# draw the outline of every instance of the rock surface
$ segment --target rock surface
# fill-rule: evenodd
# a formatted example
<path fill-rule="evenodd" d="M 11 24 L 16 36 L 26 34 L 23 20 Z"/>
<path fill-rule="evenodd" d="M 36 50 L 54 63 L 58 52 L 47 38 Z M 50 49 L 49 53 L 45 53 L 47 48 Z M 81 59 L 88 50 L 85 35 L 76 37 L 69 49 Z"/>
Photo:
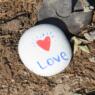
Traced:
<path fill-rule="evenodd" d="M 68 29 L 71 33 L 75 34 L 79 33 L 81 28 L 84 26 L 88 25 L 91 21 L 92 15 L 92 11 L 86 12 L 83 11 L 83 8 L 81 2 L 78 0 L 52 0 L 52 1 L 50 0 L 46 1 L 48 0 L 43 0 L 43 5 L 39 12 L 38 17 L 38 19 L 39 21 L 44 19 L 47 18 L 52 17 L 56 17 L 60 19 L 67 25 Z"/>
<path fill-rule="evenodd" d="M 40 77 L 35 75 L 28 70 L 27 69 L 22 63 L 18 55 L 18 51 L 17 48 L 19 39 L 23 32 L 27 29 L 34 25 L 34 24 L 37 20 L 38 19 L 32 20 L 37 17 L 35 15 L 31 17 L 27 15 L 23 16 L 19 15 L 21 16 L 19 16 L 15 18 L 10 21 L 6 22 L 6 19 L 4 20 L 6 23 L 0 24 L 0 95 L 56 95 L 54 94 L 58 95 L 62 94 L 67 93 L 67 95 L 75 95 L 72 93 L 79 93 L 82 95 L 95 95 L 95 63 L 89 61 L 89 58 L 93 58 L 91 57 L 95 56 L 95 41 L 91 42 L 93 43 L 86 44 L 89 46 L 90 50 L 90 54 L 85 53 L 79 50 L 73 57 L 72 61 L 67 69 L 63 72 L 55 76 L 51 77 Z M 32 1 L 36 3 L 33 3 L 33 10 L 31 10 L 31 14 L 32 12 L 33 14 L 35 9 L 39 3 L 42 3 L 38 1 L 40 0 L 34 0 Z M 93 30 L 95 30 L 95 14 L 93 20 L 94 23 L 92 28 L 87 29 L 88 31 Z M 0 4 L 1 2 L 2 1 L 6 1 L 4 0 L 0 0 Z M 13 0 L 14 2 L 18 0 Z M 15 12 L 13 11 L 12 11 L 13 13 Z M 7 15 L 9 15 L 8 12 Z M 3 17 L 6 18 L 7 18 L 8 17 Z M 26 0 L 28 1 L 30 0 Z"/>

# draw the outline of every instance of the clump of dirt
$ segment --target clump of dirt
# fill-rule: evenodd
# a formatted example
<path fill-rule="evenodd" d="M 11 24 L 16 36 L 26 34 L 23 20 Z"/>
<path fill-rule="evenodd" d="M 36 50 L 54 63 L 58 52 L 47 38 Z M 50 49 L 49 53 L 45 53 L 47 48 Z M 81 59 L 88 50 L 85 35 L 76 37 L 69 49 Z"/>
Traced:
<path fill-rule="evenodd" d="M 80 93 L 85 94 L 94 90 L 95 88 L 95 63 L 88 60 L 89 58 L 95 56 L 95 41 L 88 43 L 88 45 L 90 49 L 90 53 L 88 54 L 80 50 L 74 55 L 70 64 L 67 69 L 63 72 L 59 74 L 52 77 L 46 78 L 48 77 L 43 77 L 37 76 L 26 69 L 26 68 L 21 61 L 18 55 L 18 53 L 17 48 L 19 39 L 23 32 L 27 29 L 34 25 L 35 22 L 37 22 L 37 12 L 42 2 L 41 0 L 9 0 L 3 0 L 5 1 L 0 0 L 0 95 L 73 95 L 73 93 Z M 92 28 L 94 31 L 94 24 Z M 11 7 L 11 11 L 10 9 Z"/>
<path fill-rule="evenodd" d="M 28 15 L 32 18 L 30 19 L 35 21 L 36 19 L 35 20 L 37 13 L 38 8 L 39 10 L 40 4 L 42 0 L 15 0 L 17 1 L 13 0 L 3 0 L 5 1 L 1 0 L 0 1 L 0 22 L 3 23 L 7 21 L 11 20 L 19 16 L 26 15 Z M 33 17 L 34 15 L 34 19 Z M 33 22 L 32 20 L 31 22 Z"/>

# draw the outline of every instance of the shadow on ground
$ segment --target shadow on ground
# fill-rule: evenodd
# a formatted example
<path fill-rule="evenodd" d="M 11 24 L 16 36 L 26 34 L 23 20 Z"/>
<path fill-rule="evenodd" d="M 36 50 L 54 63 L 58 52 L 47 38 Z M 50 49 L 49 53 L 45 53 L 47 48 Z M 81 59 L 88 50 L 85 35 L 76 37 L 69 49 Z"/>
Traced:
<path fill-rule="evenodd" d="M 95 91 L 91 92 L 86 95 L 95 95 Z"/>

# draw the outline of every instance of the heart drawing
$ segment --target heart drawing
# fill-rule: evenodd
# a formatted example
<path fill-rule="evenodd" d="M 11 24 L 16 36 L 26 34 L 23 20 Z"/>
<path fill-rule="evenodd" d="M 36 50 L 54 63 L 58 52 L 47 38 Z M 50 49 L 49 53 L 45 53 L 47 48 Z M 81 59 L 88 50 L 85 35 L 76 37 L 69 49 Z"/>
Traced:
<path fill-rule="evenodd" d="M 50 47 L 50 38 L 51 37 L 47 36 L 42 40 L 37 40 L 37 45 L 43 49 L 47 51 L 49 51 Z"/>

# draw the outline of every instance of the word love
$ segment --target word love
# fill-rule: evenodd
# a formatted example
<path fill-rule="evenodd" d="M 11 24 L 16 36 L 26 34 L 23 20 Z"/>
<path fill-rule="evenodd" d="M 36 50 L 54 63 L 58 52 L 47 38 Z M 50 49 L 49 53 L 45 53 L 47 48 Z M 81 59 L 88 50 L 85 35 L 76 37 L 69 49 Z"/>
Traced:
<path fill-rule="evenodd" d="M 60 54 L 50 58 L 46 59 L 45 63 L 40 63 L 42 62 L 37 61 L 38 66 L 42 69 L 44 69 L 55 64 L 61 63 L 63 60 L 68 60 L 69 59 L 66 53 L 65 52 L 61 52 Z M 63 62 L 63 64 L 64 64 L 64 63 Z"/>

